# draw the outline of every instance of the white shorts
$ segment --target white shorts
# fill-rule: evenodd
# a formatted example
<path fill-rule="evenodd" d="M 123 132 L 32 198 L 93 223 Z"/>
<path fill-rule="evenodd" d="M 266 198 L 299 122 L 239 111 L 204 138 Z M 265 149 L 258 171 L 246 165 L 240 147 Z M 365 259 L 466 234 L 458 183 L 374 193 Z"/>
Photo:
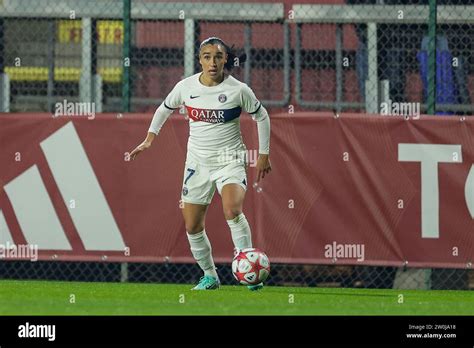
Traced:
<path fill-rule="evenodd" d="M 185 164 L 183 179 L 183 184 L 181 196 L 182 201 L 188 203 L 206 205 L 210 204 L 214 195 L 216 187 L 220 195 L 224 185 L 231 184 L 239 184 L 245 191 L 247 187 L 246 163 L 242 162 L 236 162 L 218 167 L 209 167 L 200 165 L 198 162 L 188 158 Z"/>

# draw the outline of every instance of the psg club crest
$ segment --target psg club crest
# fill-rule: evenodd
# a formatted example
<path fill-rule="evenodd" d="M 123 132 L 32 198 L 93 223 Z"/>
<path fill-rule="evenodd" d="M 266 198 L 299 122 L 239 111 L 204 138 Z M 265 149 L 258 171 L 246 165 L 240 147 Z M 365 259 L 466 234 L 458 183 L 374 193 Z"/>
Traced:
<path fill-rule="evenodd" d="M 220 94 L 218 98 L 218 100 L 222 103 L 224 103 L 227 99 L 226 95 L 224 94 Z"/>

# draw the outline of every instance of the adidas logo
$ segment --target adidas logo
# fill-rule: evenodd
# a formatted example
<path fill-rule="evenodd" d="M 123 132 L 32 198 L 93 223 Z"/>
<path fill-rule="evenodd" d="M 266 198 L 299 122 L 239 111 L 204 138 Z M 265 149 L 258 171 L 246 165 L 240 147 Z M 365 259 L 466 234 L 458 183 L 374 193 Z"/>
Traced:
<path fill-rule="evenodd" d="M 75 128 L 71 121 L 40 143 L 41 148 L 63 201 L 66 206 L 71 219 L 85 249 L 89 251 L 107 250 L 112 251 L 123 251 L 125 247 L 121 232 L 117 224 Z M 74 250 L 65 232 L 43 180 L 38 166 L 35 164 L 4 185 L 4 189 L 10 202 L 24 238 L 31 245 L 38 245 L 39 250 Z M 0 244 L 13 243 L 13 238 L 1 208 L 0 211 Z"/>

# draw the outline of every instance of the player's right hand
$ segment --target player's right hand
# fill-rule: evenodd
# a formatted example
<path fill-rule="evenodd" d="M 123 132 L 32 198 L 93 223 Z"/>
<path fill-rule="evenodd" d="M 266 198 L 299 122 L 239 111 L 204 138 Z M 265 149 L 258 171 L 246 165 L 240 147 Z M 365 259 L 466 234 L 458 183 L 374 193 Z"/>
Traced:
<path fill-rule="evenodd" d="M 135 148 L 130 154 L 131 161 L 132 160 L 134 160 L 136 156 L 142 152 L 147 149 L 151 146 L 151 143 L 146 141 L 144 141 Z"/>

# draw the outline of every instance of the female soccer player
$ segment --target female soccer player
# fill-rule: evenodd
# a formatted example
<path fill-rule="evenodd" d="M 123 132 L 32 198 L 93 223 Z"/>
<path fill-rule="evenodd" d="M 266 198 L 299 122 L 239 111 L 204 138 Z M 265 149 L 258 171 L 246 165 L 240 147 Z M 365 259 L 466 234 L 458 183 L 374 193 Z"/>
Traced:
<path fill-rule="evenodd" d="M 169 116 L 181 105 L 185 105 L 189 119 L 190 130 L 181 197 L 184 204 L 182 211 L 192 254 L 205 275 L 192 290 L 206 290 L 219 289 L 220 283 L 211 252 L 211 245 L 205 231 L 205 218 L 207 209 L 217 188 L 222 198 L 224 216 L 228 223 L 235 249 L 252 248 L 251 229 L 242 209 L 247 186 L 246 169 L 246 148 L 243 143 L 240 131 L 240 116 L 242 107 L 257 123 L 259 142 L 259 154 L 256 167 L 257 173 L 257 182 L 272 170 L 269 158 L 270 128 L 270 120 L 267 112 L 250 88 L 230 75 L 235 56 L 223 40 L 212 36 L 201 43 L 199 51 L 199 60 L 203 71 L 179 82 L 156 110 L 145 140 L 130 153 L 132 160 L 139 154 L 151 146 L 153 140 Z M 250 290 L 260 290 L 264 284 L 249 286 Z"/>

